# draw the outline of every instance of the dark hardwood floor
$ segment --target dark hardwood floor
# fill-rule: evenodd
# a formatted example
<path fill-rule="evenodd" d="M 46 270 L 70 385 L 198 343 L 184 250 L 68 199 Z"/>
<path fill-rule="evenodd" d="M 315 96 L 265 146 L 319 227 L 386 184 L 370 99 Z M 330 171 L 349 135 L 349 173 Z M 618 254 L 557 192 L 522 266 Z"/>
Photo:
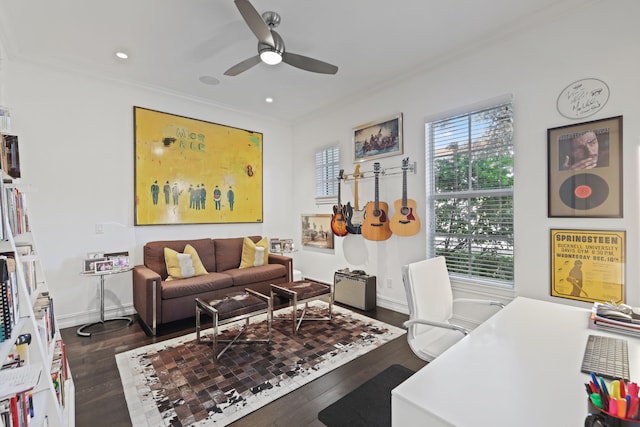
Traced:
<path fill-rule="evenodd" d="M 129 327 L 123 326 L 123 322 L 107 322 L 104 326 L 98 325 L 89 330 L 94 332 L 91 337 L 80 337 L 76 335 L 76 327 L 63 329 L 61 333 L 67 348 L 68 358 L 75 384 L 76 426 L 109 427 L 132 427 L 115 359 L 116 354 L 138 347 L 183 335 L 195 331 L 194 318 L 169 324 L 162 328 L 157 337 L 147 337 L 138 322 Z M 412 353 L 404 335 L 346 364 L 231 424 L 236 427 L 245 426 L 291 427 L 324 426 L 317 418 L 318 412 L 348 393 L 392 364 L 401 364 L 413 370 L 419 369 L 426 364 Z M 378 308 L 363 314 L 396 326 L 400 326 L 409 316 L 386 309 Z"/>

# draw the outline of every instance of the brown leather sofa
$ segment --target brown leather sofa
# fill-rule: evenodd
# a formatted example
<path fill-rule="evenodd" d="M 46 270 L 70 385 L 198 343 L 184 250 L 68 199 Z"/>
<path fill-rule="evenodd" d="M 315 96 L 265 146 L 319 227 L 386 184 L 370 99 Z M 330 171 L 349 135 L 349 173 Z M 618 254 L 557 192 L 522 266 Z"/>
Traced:
<path fill-rule="evenodd" d="M 268 265 L 240 269 L 243 244 L 243 238 L 230 238 L 160 241 L 149 242 L 144 247 L 144 265 L 135 266 L 133 272 L 133 292 L 134 306 L 139 316 L 141 323 L 147 334 L 156 335 L 158 326 L 173 321 L 195 316 L 195 298 L 206 300 L 216 299 L 248 287 L 268 296 L 271 284 L 286 283 L 292 281 L 293 269 L 291 258 L 269 253 Z M 168 275 L 164 255 L 164 247 L 183 253 L 186 244 L 191 244 L 196 250 L 208 274 L 183 279 L 166 281 Z M 251 240 L 258 242 L 261 236 L 250 236 Z"/>

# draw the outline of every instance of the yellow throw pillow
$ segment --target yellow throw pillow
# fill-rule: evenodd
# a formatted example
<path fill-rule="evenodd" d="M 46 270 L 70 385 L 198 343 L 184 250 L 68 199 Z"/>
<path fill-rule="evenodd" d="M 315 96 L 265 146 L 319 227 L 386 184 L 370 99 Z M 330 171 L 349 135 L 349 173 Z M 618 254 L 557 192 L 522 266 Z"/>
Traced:
<path fill-rule="evenodd" d="M 187 278 L 200 275 L 207 274 L 207 272 L 202 263 L 196 251 L 189 243 L 185 248 L 184 253 L 179 253 L 176 251 L 169 248 L 164 248 L 165 262 L 169 276 L 166 281 Z"/>
<path fill-rule="evenodd" d="M 250 238 L 245 237 L 243 243 L 242 259 L 239 269 L 260 266 L 268 264 L 268 244 L 266 236 L 256 243 L 254 243 Z"/>
<path fill-rule="evenodd" d="M 185 255 L 190 253 L 195 273 L 194 274 L 195 276 L 204 275 L 208 273 L 201 260 L 195 248 L 189 244 L 187 244 L 184 250 Z"/>

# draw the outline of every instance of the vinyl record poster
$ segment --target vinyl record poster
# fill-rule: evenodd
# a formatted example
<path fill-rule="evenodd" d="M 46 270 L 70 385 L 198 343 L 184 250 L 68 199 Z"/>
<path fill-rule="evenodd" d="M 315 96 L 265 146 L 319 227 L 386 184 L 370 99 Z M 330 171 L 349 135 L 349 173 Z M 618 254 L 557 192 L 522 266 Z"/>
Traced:
<path fill-rule="evenodd" d="M 625 302 L 625 259 L 626 233 L 622 231 L 581 230 L 551 229 L 550 237 L 551 243 L 551 296 L 590 302 L 613 302 L 620 304 Z"/>
<path fill-rule="evenodd" d="M 623 213 L 622 186 L 622 116 L 556 128 L 548 129 L 548 217 L 604 217 L 621 218 Z"/>

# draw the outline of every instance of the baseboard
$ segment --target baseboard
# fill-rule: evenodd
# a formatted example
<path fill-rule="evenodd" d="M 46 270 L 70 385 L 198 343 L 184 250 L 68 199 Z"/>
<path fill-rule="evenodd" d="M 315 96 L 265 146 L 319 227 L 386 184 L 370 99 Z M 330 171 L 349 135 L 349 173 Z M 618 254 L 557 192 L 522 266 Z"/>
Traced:
<path fill-rule="evenodd" d="M 58 328 L 62 329 L 76 326 L 80 326 L 90 322 L 97 321 L 100 317 L 100 312 L 98 308 L 90 311 L 72 314 L 58 315 L 56 317 Z M 136 312 L 132 303 L 125 305 L 111 308 L 105 307 L 105 311 L 104 314 L 106 319 L 119 316 L 126 316 L 135 314 Z"/>
<path fill-rule="evenodd" d="M 383 296 L 377 295 L 376 302 L 378 307 L 384 308 L 405 314 L 409 315 L 409 310 L 406 301 L 402 301 L 389 298 Z"/>

